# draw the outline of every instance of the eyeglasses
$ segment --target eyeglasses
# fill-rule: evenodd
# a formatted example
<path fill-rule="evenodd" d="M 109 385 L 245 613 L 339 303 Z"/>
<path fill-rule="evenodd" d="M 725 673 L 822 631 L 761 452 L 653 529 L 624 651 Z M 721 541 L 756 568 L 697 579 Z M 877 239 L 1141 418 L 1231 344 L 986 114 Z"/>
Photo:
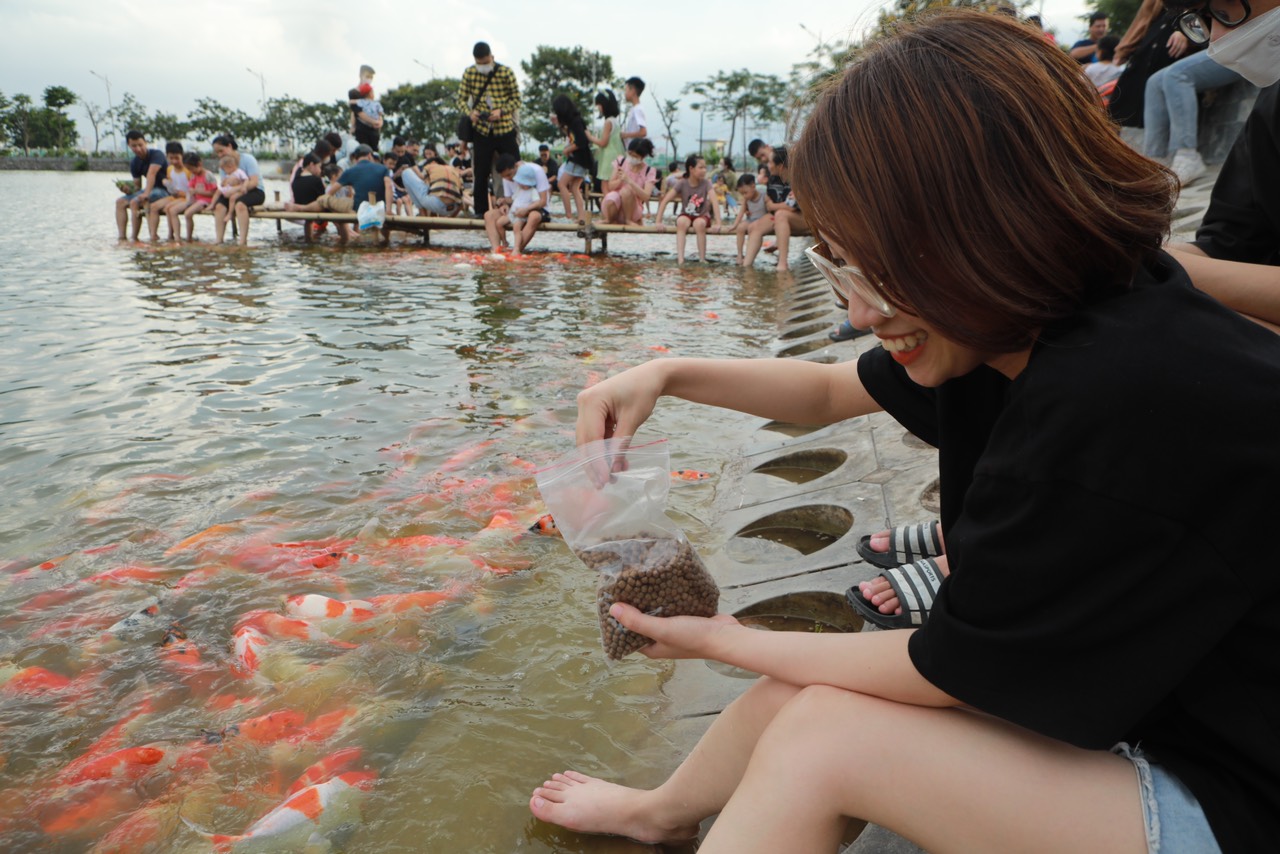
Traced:
<path fill-rule="evenodd" d="M 850 295 L 854 295 L 873 309 L 887 318 L 896 315 L 896 308 L 886 300 L 858 268 L 845 265 L 843 261 L 835 259 L 824 240 L 804 250 L 805 255 L 830 284 L 839 307 L 848 309 Z"/>
<path fill-rule="evenodd" d="M 1209 2 L 1187 11 L 1178 17 L 1177 24 L 1181 32 L 1194 44 L 1204 44 L 1210 40 L 1211 19 L 1228 28 L 1234 28 L 1244 23 L 1251 16 L 1252 10 L 1247 0 L 1209 0 Z"/>

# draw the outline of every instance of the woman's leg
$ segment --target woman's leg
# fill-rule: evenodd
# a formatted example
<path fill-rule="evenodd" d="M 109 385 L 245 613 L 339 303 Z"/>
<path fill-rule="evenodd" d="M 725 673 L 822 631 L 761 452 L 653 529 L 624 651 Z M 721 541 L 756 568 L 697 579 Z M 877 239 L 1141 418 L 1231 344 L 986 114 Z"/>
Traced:
<path fill-rule="evenodd" d="M 800 688 L 763 677 L 722 712 L 688 756 L 665 783 L 651 791 L 627 788 L 571 771 L 556 775 L 534 791 L 529 807 L 537 818 L 580 832 L 617 834 L 648 842 L 685 840 L 695 836 L 699 822 L 723 809 L 742 778 L 758 739 L 781 708 L 799 693 Z"/>
<path fill-rule="evenodd" d="M 618 191 L 606 193 L 601 202 L 602 218 L 605 223 L 624 223 L 622 203 L 622 196 Z"/>
<path fill-rule="evenodd" d="M 699 852 L 835 851 L 849 817 L 857 817 L 891 829 L 930 851 L 1147 852 L 1147 844 L 1137 772 L 1128 760 L 1107 752 L 1083 750 L 1024 730 L 1005 722 L 973 711 L 910 706 L 825 686 L 805 688 L 780 710 L 759 740 L 744 776 L 701 847 Z M 858 737 L 858 733 L 883 733 L 888 737 Z"/>
<path fill-rule="evenodd" d="M 687 233 L 692 220 L 687 215 L 679 215 L 676 220 L 677 263 L 682 265 L 685 260 L 685 249 Z"/>
<path fill-rule="evenodd" d="M 497 209 L 485 210 L 483 218 L 486 233 L 491 245 L 491 252 L 496 253 L 499 251 L 501 243 L 501 229 L 498 224 L 501 214 Z"/>
<path fill-rule="evenodd" d="M 1146 82 L 1143 105 L 1143 121 L 1144 125 L 1143 154 L 1147 157 L 1154 159 L 1162 158 L 1171 153 L 1168 149 L 1170 126 L 1169 109 L 1165 99 L 1164 76 L 1170 68 L 1166 67 L 1151 75 Z"/>
<path fill-rule="evenodd" d="M 1240 79 L 1238 73 L 1219 64 L 1209 57 L 1207 51 L 1201 51 L 1178 61 L 1160 72 L 1168 114 L 1169 153 L 1185 150 L 1195 151 L 1198 147 L 1198 105 L 1197 94 L 1202 91 L 1228 85 Z"/>

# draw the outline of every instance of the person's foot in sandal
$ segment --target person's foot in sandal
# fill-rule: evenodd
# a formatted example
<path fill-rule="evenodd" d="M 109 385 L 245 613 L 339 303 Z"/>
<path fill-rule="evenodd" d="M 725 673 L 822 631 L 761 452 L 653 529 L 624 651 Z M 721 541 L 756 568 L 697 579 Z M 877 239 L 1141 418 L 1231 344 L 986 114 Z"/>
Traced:
<path fill-rule="evenodd" d="M 859 583 L 856 588 L 865 604 L 869 605 L 879 614 L 887 618 L 901 618 L 903 614 L 902 601 L 887 575 L 883 573 L 870 580 Z M 938 583 L 949 575 L 949 565 L 947 556 L 943 555 L 929 560 L 938 573 Z M 900 620 L 890 620 L 896 625 L 888 625 L 859 608 L 864 617 L 884 627 L 899 627 Z M 927 618 L 928 608 L 925 608 L 919 623 L 906 623 L 903 625 L 920 625 Z M 928 607 L 931 607 L 933 595 L 929 595 Z M 899 567 L 887 572 L 894 572 L 906 568 Z M 853 587 L 849 592 L 852 601 Z"/>
<path fill-rule="evenodd" d="M 881 568 L 890 569 L 911 563 L 922 558 L 936 557 L 945 553 L 945 544 L 939 521 L 900 526 L 862 537 L 856 547 L 859 555 L 865 560 Z"/>

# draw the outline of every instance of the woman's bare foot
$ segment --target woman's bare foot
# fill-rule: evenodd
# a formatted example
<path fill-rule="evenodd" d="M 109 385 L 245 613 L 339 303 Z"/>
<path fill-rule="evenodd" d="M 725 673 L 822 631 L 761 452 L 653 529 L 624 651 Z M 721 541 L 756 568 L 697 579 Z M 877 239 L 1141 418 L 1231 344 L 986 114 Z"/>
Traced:
<path fill-rule="evenodd" d="M 878 607 L 879 611 L 884 614 L 901 614 L 900 603 L 888 580 L 881 575 L 877 575 L 874 579 L 859 583 L 859 590 L 863 597 Z M 949 567 L 947 557 L 943 555 L 933 559 L 945 579 L 949 574 Z M 886 531 L 883 538 L 887 548 L 888 535 Z M 873 535 L 872 542 L 874 542 L 877 535 Z"/>
<path fill-rule="evenodd" d="M 664 824 L 644 814 L 645 801 L 650 792 L 621 786 L 570 770 L 556 775 L 535 790 L 530 801 L 530 810 L 540 820 L 558 825 L 577 832 L 619 835 L 650 844 L 685 841 L 695 838 L 698 832 L 698 825 L 679 826 Z"/>

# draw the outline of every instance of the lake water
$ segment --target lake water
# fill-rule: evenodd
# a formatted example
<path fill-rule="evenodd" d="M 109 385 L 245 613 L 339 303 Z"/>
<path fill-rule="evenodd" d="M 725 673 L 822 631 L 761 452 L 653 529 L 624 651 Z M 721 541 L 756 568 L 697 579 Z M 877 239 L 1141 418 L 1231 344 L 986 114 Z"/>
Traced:
<path fill-rule="evenodd" d="M 660 688 L 668 667 L 638 657 L 606 666 L 595 620 L 595 580 L 556 538 L 481 530 L 502 510 L 524 523 L 543 512 L 528 470 L 571 448 L 577 390 L 624 367 L 661 355 L 765 356 L 784 294 L 775 274 L 718 264 L 675 267 L 672 238 L 615 237 L 612 256 L 575 261 L 581 241 L 539 235 L 533 260 L 500 264 L 473 264 L 485 241 L 480 234 L 438 233 L 433 249 L 400 235 L 390 250 L 302 245 L 299 227 L 254 223 L 249 248 L 116 243 L 109 175 L 0 172 L 0 207 L 6 227 L 0 355 L 0 682 L 0 799 L 0 850 L 89 851 L 125 819 L 150 828 L 125 850 L 209 850 L 179 819 L 234 835 L 274 806 L 303 767 L 342 748 L 360 747 L 358 767 L 378 774 L 358 821 L 332 837 L 338 850 L 512 852 L 641 850 L 621 841 L 579 836 L 537 824 L 526 810 L 530 789 L 564 766 L 633 782 L 673 768 L 677 751 L 657 735 L 668 713 Z M 447 590 L 452 599 L 429 609 L 413 608 L 327 640 L 270 640 L 255 676 L 234 675 L 233 632 L 250 611 L 281 612 L 285 597 L 313 593 L 353 600 L 423 590 Z M 642 435 L 670 438 L 673 467 L 717 471 L 748 429 L 740 422 L 667 400 Z M 105 743 L 121 746 L 157 745 L 169 758 L 136 775 L 80 783 L 68 764 Z M 703 522 L 717 485 L 673 489 L 674 515 L 700 549 L 716 538 Z M 304 721 L 275 740 L 228 735 L 214 748 L 195 748 L 201 737 L 276 711 Z M 154 603 L 159 608 L 137 631 L 103 635 L 109 625 Z M 711 239 L 712 255 L 728 261 L 733 239 Z M 165 767 L 188 750 L 208 764 Z M 211 239 L 212 221 L 201 218 L 196 236 Z"/>

